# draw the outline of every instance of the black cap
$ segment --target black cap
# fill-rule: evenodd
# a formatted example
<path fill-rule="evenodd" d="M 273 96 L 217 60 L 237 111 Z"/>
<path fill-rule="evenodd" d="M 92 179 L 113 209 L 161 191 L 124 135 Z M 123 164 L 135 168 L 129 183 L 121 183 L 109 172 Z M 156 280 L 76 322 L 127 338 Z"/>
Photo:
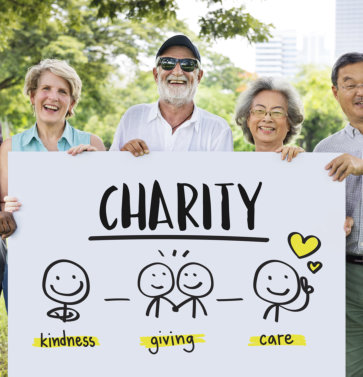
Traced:
<path fill-rule="evenodd" d="M 165 41 L 158 51 L 156 57 L 157 58 L 166 50 L 170 47 L 175 46 L 182 46 L 186 47 L 191 50 L 195 57 L 200 63 L 202 61 L 201 60 L 199 52 L 196 46 L 191 42 L 189 38 L 184 35 L 176 35 L 172 37 Z"/>

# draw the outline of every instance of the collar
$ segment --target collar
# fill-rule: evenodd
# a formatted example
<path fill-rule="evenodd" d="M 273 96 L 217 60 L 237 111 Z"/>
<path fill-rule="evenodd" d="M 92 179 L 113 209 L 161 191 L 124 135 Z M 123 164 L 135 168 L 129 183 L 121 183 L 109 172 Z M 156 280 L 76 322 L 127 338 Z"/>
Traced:
<path fill-rule="evenodd" d="M 162 119 L 162 117 L 159 106 L 159 101 L 157 102 L 152 104 L 147 120 L 147 123 L 150 123 L 158 118 Z M 189 120 L 192 125 L 194 122 L 194 126 L 197 133 L 198 132 L 200 127 L 200 111 L 198 107 L 197 107 L 194 102 L 194 110 L 192 116 Z"/>
<path fill-rule="evenodd" d="M 360 131 L 357 128 L 353 127 L 349 122 L 346 127 L 345 128 L 345 129 L 349 136 L 351 136 L 353 138 L 359 135 L 362 135 Z"/>
<path fill-rule="evenodd" d="M 28 145 L 34 139 L 38 141 L 39 143 L 43 144 L 39 136 L 37 129 L 37 124 L 35 123 L 33 127 L 30 129 L 28 131 L 24 136 L 22 140 L 22 147 L 24 147 Z M 72 129 L 67 120 L 66 123 L 64 131 L 61 137 L 58 141 L 58 144 L 63 138 L 67 141 L 69 145 L 72 145 L 73 140 L 72 135 Z"/>

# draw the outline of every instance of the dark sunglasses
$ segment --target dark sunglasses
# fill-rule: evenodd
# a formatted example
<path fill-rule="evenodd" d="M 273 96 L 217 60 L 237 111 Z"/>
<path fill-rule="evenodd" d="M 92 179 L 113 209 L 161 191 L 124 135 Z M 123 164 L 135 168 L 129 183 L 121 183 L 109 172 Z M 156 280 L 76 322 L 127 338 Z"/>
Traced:
<path fill-rule="evenodd" d="M 190 72 L 194 71 L 195 68 L 200 68 L 198 60 L 193 59 L 189 58 L 180 59 L 169 57 L 159 57 L 157 61 L 157 66 L 161 66 L 163 70 L 165 70 L 169 71 L 175 68 L 177 64 L 178 63 L 179 63 L 182 70 L 186 72 Z"/>

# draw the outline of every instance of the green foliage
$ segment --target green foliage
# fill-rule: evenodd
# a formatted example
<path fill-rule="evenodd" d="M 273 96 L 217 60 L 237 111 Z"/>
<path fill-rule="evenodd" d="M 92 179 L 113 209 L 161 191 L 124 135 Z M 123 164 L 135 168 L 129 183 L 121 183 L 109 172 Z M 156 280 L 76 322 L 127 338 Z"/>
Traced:
<path fill-rule="evenodd" d="M 141 103 L 149 103 L 157 101 L 158 97 L 157 88 L 151 71 L 137 71 L 134 78 L 124 87 L 116 87 L 110 83 L 104 89 L 107 94 L 108 105 L 106 107 L 107 110 L 104 114 L 92 112 L 93 115 L 84 121 L 79 119 L 78 115 L 71 121 L 74 126 L 78 128 L 83 121 L 84 130 L 95 134 L 102 138 L 107 149 L 112 143 L 113 137 L 121 117 L 130 106 Z M 88 105 L 84 104 L 82 99 L 80 106 L 85 106 L 85 109 L 89 109 Z"/>
<path fill-rule="evenodd" d="M 0 52 L 9 47 L 9 42 L 17 31 L 22 28 L 23 23 L 33 24 L 42 18 L 46 19 L 49 17 L 51 8 L 52 0 L 1 0 L 0 5 L 1 22 L 0 23 Z"/>
<path fill-rule="evenodd" d="M 255 146 L 246 141 L 244 137 L 243 133 L 240 127 L 235 124 L 234 123 L 231 127 L 232 131 L 234 147 L 234 151 L 253 151 L 255 150 Z"/>
<path fill-rule="evenodd" d="M 233 64 L 229 58 L 217 53 L 211 52 L 208 51 L 207 59 L 202 59 L 207 61 L 207 63 L 203 63 L 203 69 L 205 70 L 205 74 L 202 82 L 204 86 L 210 87 L 219 86 L 223 89 L 229 91 L 236 92 L 238 88 L 241 83 L 241 78 L 244 73 L 243 70 L 233 65 Z"/>
<path fill-rule="evenodd" d="M 185 33 L 197 40 L 187 27 L 175 17 L 177 6 L 172 0 L 145 1 L 127 0 L 123 1 L 105 0 L 3 0 L 0 5 L 4 21 L 0 26 L 0 37 L 4 42 L 0 48 L 0 121 L 5 128 L 5 133 L 15 134 L 31 126 L 35 120 L 28 100 L 22 93 L 22 87 L 25 74 L 28 68 L 45 58 L 56 58 L 68 61 L 76 70 L 82 79 L 83 87 L 81 100 L 76 110 L 76 116 L 70 119 L 71 125 L 99 135 L 104 141 L 106 146 L 110 146 L 114 132 L 120 118 L 129 107 L 137 103 L 157 101 L 157 90 L 151 73 L 137 70 L 139 63 L 146 57 L 153 56 L 168 33 L 172 32 Z M 206 73 L 203 79 L 198 98 L 203 106 L 227 119 L 233 128 L 233 113 L 237 92 L 244 82 L 243 72 L 232 64 L 229 59 L 209 51 L 207 46 L 199 40 L 199 46 L 206 64 Z M 232 32 L 240 35 L 241 29 L 250 41 L 254 40 L 252 36 L 259 27 L 262 33 L 263 26 L 243 12 L 242 8 L 227 10 L 222 9 L 209 12 L 205 17 L 211 17 L 208 22 L 221 22 L 222 28 L 213 31 L 212 39 L 219 35 L 226 37 Z M 135 71 L 120 76 L 117 63 L 120 56 L 126 57 L 135 64 Z M 210 6 L 223 6 L 223 0 L 204 0 Z M 238 148 L 246 148 L 236 127 L 236 130 Z M 205 29 L 201 35 L 208 34 Z M 248 17 L 243 20 L 238 17 Z"/>
<path fill-rule="evenodd" d="M 343 127 L 344 116 L 331 91 L 330 73 L 330 69 L 319 70 L 313 66 L 305 66 L 297 77 L 296 87 L 303 99 L 303 103 L 305 111 L 305 117 L 300 138 L 297 142 L 307 151 L 312 151 L 318 142 L 330 135 L 336 132 Z"/>
<path fill-rule="evenodd" d="M 84 11 L 88 9 L 95 19 L 103 20 L 108 19 L 115 25 L 121 20 L 146 21 L 153 24 L 157 28 L 166 23 L 176 22 L 176 13 L 178 6 L 175 0 L 1 0 L 0 5 L 0 12 L 2 19 L 0 26 L 0 51 L 5 50 L 10 47 L 11 42 L 14 38 L 16 33 L 26 25 L 30 28 L 37 28 L 45 30 L 47 22 L 52 19 L 73 21 L 73 27 L 81 23 Z M 211 10 L 203 17 L 198 20 L 201 28 L 200 35 L 207 38 L 229 38 L 239 35 L 247 38 L 250 42 L 266 40 L 266 36 L 270 36 L 271 25 L 263 24 L 246 12 L 243 5 L 237 8 L 226 9 L 223 1 L 199 0 L 205 2 L 209 7 L 219 5 L 218 9 Z"/>
<path fill-rule="evenodd" d="M 7 377 L 8 375 L 7 371 L 8 369 L 8 362 L 7 358 L 8 354 L 8 344 L 7 337 L 8 333 L 7 322 L 7 315 L 3 298 L 3 295 L 0 300 L 0 376 L 3 377 Z"/>
<path fill-rule="evenodd" d="M 0 68 L 0 122 L 9 129 L 10 134 L 18 133 L 31 126 L 34 120 L 28 99 L 22 95 L 22 86 L 27 69 L 45 58 L 56 58 L 66 60 L 75 68 L 82 80 L 83 86 L 81 100 L 76 110 L 76 116 L 70 120 L 73 126 L 95 133 L 102 137 L 108 147 L 112 141 L 112 135 L 120 118 L 127 108 L 136 103 L 156 101 L 157 97 L 156 87 L 151 74 L 138 71 L 138 64 L 146 57 L 153 56 L 161 44 L 170 33 L 184 33 L 196 38 L 184 24 L 175 18 L 177 6 L 175 1 L 167 0 L 31 0 L 1 0 L 0 7 L 3 21 L 0 25 Z M 205 44 L 199 41 L 198 45 L 203 55 L 203 61 L 211 62 L 210 68 L 204 78 L 204 85 L 209 88 L 217 87 L 221 93 L 235 93 L 241 80 L 234 77 L 244 74 L 226 58 L 209 52 Z M 118 65 L 120 55 L 135 63 L 135 71 L 120 78 Z M 253 19 L 246 19 L 242 26 L 238 11 L 232 11 L 234 19 L 240 27 L 244 27 L 247 37 L 250 29 L 248 22 Z M 209 6 L 218 5 L 222 7 L 223 1 L 204 0 Z M 223 28 L 211 37 L 215 38 L 226 27 L 225 23 Z M 224 10 L 217 16 L 223 21 Z M 220 109 L 224 115 L 227 111 Z M 127 85 L 120 83 L 127 81 Z"/>
<path fill-rule="evenodd" d="M 98 17 L 102 18 L 107 16 L 114 20 L 117 15 L 121 14 L 127 18 L 140 20 L 144 18 L 153 18 L 161 21 L 165 19 L 175 18 L 177 6 L 175 1 L 163 0 L 111 0 L 92 0 L 89 6 L 98 8 Z"/>
<path fill-rule="evenodd" d="M 196 102 L 198 106 L 214 114 L 216 114 L 227 120 L 232 130 L 235 151 L 250 151 L 254 150 L 254 146 L 245 141 L 241 128 L 235 124 L 234 117 L 235 108 L 238 95 L 238 90 L 246 81 L 246 77 L 245 72 L 243 72 L 232 64 L 229 59 L 217 54 L 213 54 L 210 60 L 221 61 L 225 64 L 221 66 L 217 65 L 214 70 L 208 73 L 199 86 L 196 98 Z"/>
<path fill-rule="evenodd" d="M 8 47 L 0 51 L 0 121 L 9 125 L 11 133 L 17 133 L 30 126 L 33 122 L 32 112 L 28 100 L 21 94 L 24 77 L 28 68 L 45 58 L 56 58 L 68 61 L 77 71 L 83 81 L 82 99 L 77 109 L 77 116 L 70 121 L 77 128 L 83 129 L 91 117 L 94 129 L 96 116 L 101 123 L 103 118 L 110 114 L 120 113 L 118 110 L 120 97 L 114 94 L 113 82 L 119 80 L 116 59 L 120 56 L 125 56 L 136 64 L 145 56 L 153 55 L 164 39 L 167 31 L 176 31 L 187 32 L 185 25 L 178 20 L 164 21 L 162 29 L 147 21 L 143 24 L 124 19 L 110 20 L 97 18 L 97 10 L 87 8 L 88 0 L 73 0 L 63 1 L 59 0 L 49 7 L 49 17 L 38 24 L 36 17 L 32 24 L 27 22 L 23 13 L 19 15 L 17 23 L 18 27 L 7 36 Z"/>
<path fill-rule="evenodd" d="M 250 42 L 260 42 L 267 41 L 269 36 L 271 38 L 270 29 L 272 28 L 272 24 L 264 24 L 249 14 L 245 12 L 245 7 L 243 6 L 227 9 L 221 8 L 209 12 L 203 17 L 200 18 L 199 23 L 200 29 L 201 27 L 200 35 L 209 39 L 225 38 L 226 39 L 238 36 L 243 36 Z"/>
<path fill-rule="evenodd" d="M 205 16 L 199 18 L 200 32 L 200 36 L 210 39 L 223 38 L 227 39 L 232 37 L 241 36 L 247 38 L 249 42 L 265 41 L 270 34 L 271 24 L 264 24 L 246 12 L 244 5 L 227 9 L 223 0 L 200 0 L 205 2 L 209 8 L 218 4 L 218 9 L 209 10 Z M 175 0 L 108 0 L 92 0 L 90 5 L 98 8 L 98 17 L 109 17 L 114 20 L 118 14 L 128 18 L 141 20 L 145 18 L 159 22 L 165 21 L 165 19 L 175 19 L 178 7 Z"/>

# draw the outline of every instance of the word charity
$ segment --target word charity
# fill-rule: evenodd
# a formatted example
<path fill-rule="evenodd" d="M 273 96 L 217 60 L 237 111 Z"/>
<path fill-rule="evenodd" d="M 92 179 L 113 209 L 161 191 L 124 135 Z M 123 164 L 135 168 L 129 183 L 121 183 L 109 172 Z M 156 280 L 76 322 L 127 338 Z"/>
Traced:
<path fill-rule="evenodd" d="M 171 229 L 178 227 L 180 231 L 186 230 L 188 226 L 199 227 L 209 230 L 213 226 L 212 221 L 212 213 L 213 203 L 220 200 L 220 225 L 222 229 L 229 230 L 231 226 L 230 205 L 230 194 L 236 189 L 242 205 L 237 210 L 235 202 L 233 210 L 241 211 L 241 221 L 246 221 L 249 230 L 253 230 L 255 226 L 255 205 L 262 186 L 262 182 L 258 183 L 254 192 L 248 193 L 241 183 L 215 183 L 212 187 L 203 183 L 199 189 L 188 183 L 176 183 L 176 190 L 177 204 L 168 203 L 159 182 L 155 180 L 152 187 L 149 197 L 144 184 L 138 183 L 138 190 L 131 191 L 127 183 L 123 183 L 121 190 L 113 185 L 106 189 L 101 199 L 99 213 L 101 223 L 108 231 L 120 226 L 128 229 L 135 222 L 140 230 L 144 230 L 147 226 L 151 230 L 155 230 L 161 224 L 166 224 Z M 110 215 L 110 207 L 109 203 L 115 195 L 120 195 L 120 190 L 122 194 L 119 205 L 120 211 L 118 216 Z M 136 208 L 131 209 L 131 203 L 135 203 L 135 197 L 138 201 Z M 168 208 L 176 208 L 176 214 L 172 213 Z M 147 207 L 146 202 L 151 202 Z"/>

